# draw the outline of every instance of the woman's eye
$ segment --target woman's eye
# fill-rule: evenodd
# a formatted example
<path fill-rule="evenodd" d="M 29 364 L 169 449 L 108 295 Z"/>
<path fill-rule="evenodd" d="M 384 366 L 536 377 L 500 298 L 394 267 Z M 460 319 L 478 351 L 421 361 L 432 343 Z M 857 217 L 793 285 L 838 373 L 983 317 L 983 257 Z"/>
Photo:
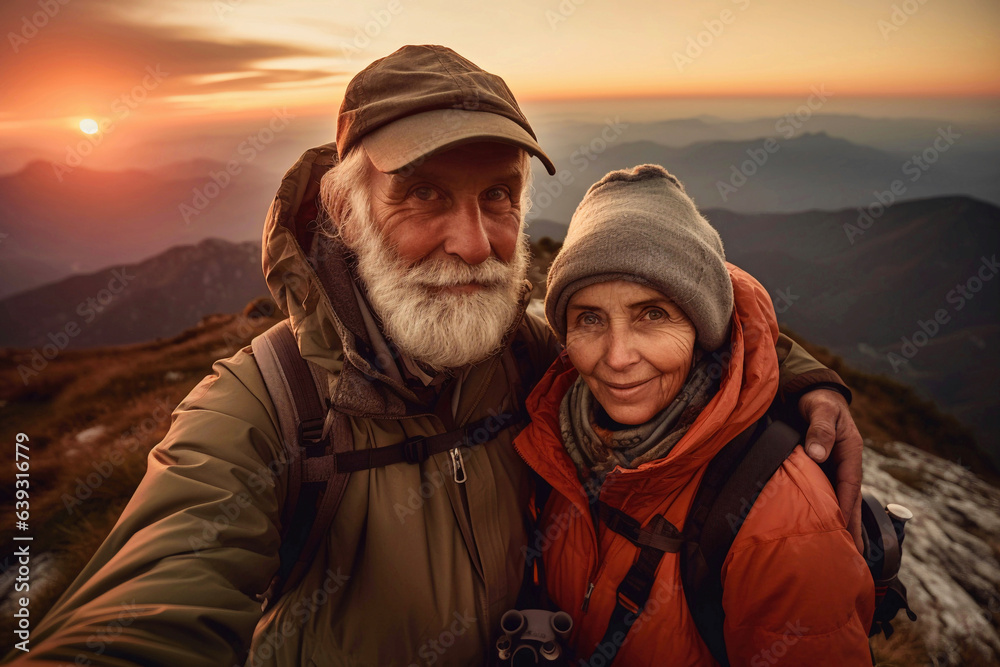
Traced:
<path fill-rule="evenodd" d="M 649 320 L 657 320 L 666 319 L 667 317 L 666 313 L 660 309 L 654 308 L 647 311 L 646 315 Z"/>
<path fill-rule="evenodd" d="M 579 322 L 583 325 L 587 326 L 591 326 L 595 325 L 599 323 L 599 318 L 595 314 L 591 313 L 585 313 L 579 318 Z"/>
<path fill-rule="evenodd" d="M 412 192 L 413 196 L 421 200 L 426 201 L 434 199 L 436 196 L 434 189 L 428 186 L 416 187 Z"/>

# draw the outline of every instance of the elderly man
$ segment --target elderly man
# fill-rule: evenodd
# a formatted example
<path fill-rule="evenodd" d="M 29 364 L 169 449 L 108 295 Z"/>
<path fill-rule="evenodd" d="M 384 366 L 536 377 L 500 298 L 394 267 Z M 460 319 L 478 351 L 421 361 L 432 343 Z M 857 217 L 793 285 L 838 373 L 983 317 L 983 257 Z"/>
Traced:
<path fill-rule="evenodd" d="M 310 150 L 286 173 L 265 223 L 263 255 L 267 282 L 294 335 L 294 352 L 310 363 L 328 408 L 320 439 L 362 458 L 340 491 L 322 537 L 278 596 L 266 594 L 281 563 L 280 546 L 288 541 L 290 497 L 289 466 L 273 465 L 285 455 L 277 411 L 251 346 L 224 360 L 177 406 L 170 431 L 151 453 L 146 476 L 104 545 L 32 635 L 31 650 L 22 661 L 46 664 L 159 665 L 482 665 L 503 612 L 514 605 L 522 584 L 531 478 L 511 444 L 525 396 L 558 351 L 544 323 L 526 314 L 528 249 L 523 229 L 532 154 L 555 173 L 505 82 L 442 46 L 408 46 L 370 65 L 349 83 L 338 121 L 336 142 Z M 848 414 L 839 379 L 784 338 L 777 349 L 783 362 L 783 397 L 810 419 L 820 445 L 846 453 L 848 486 L 860 482 L 860 440 Z M 432 453 L 425 445 L 438 434 L 461 434 L 475 424 L 489 436 Z M 850 508 L 857 494 L 841 493 Z"/>

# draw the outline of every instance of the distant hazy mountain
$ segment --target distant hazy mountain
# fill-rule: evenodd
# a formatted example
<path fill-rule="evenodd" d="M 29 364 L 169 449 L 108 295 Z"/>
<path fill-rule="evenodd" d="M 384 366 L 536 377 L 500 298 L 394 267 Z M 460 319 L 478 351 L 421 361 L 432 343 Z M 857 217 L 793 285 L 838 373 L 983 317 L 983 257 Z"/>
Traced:
<path fill-rule="evenodd" d="M 858 211 L 812 211 L 795 214 L 740 215 L 718 209 L 704 212 L 720 231 L 730 260 L 752 273 L 769 288 L 780 321 L 813 341 L 830 347 L 857 368 L 886 375 L 916 386 L 975 430 L 982 443 L 1000 463 L 1000 395 L 996 371 L 1000 366 L 1000 267 L 996 264 L 1000 246 L 1000 208 L 964 196 L 903 202 L 889 208 L 864 229 L 858 225 Z"/>
<path fill-rule="evenodd" d="M 639 122 L 629 119 L 627 104 L 618 119 L 627 123 L 621 134 L 621 142 L 651 141 L 665 146 L 676 147 L 711 141 L 743 141 L 772 136 L 788 139 L 807 133 L 823 133 L 855 143 L 870 146 L 890 153 L 920 151 L 932 144 L 939 128 L 952 126 L 962 137 L 963 146 L 992 151 L 1000 150 L 1000 130 L 996 125 L 924 118 L 870 117 L 846 114 L 827 114 L 802 111 L 796 117 L 797 105 L 789 105 L 787 115 L 743 120 L 732 120 L 706 115 L 695 117 Z M 551 156 L 567 155 L 602 134 L 609 121 L 614 124 L 616 114 L 610 114 L 605 121 L 587 122 L 545 118 L 535 124 L 540 143 Z"/>
<path fill-rule="evenodd" d="M 81 167 L 62 173 L 56 164 L 35 160 L 17 173 L 0 176 L 0 231 L 7 236 L 0 237 L 0 298 L 67 276 L 90 272 L 121 262 L 134 262 L 181 243 L 196 243 L 209 235 L 234 241 L 259 239 L 261 225 L 278 182 L 246 163 L 235 176 L 225 172 L 225 164 L 204 160 L 195 160 L 146 171 L 96 171 Z"/>
<path fill-rule="evenodd" d="M 1000 150 L 987 150 L 953 135 L 946 139 L 935 132 L 928 136 L 924 147 L 931 147 L 936 137 L 943 152 L 927 154 L 935 163 L 913 161 L 914 153 L 889 152 L 822 133 L 805 133 L 787 140 L 778 136 L 769 145 L 764 138 L 700 142 L 673 148 L 649 140 L 625 141 L 632 137 L 627 129 L 617 140 L 599 145 L 603 151 L 577 150 L 557 162 L 565 174 L 561 183 L 557 177 L 535 176 L 536 195 L 530 217 L 568 221 L 588 187 L 610 170 L 627 168 L 644 163 L 660 163 L 676 174 L 700 207 L 720 207 L 740 212 L 785 212 L 865 206 L 878 202 L 875 194 L 889 191 L 894 181 L 899 181 L 894 198 L 906 200 L 931 196 L 965 194 L 1000 204 Z"/>
<path fill-rule="evenodd" d="M 46 345 L 69 348 L 140 342 L 173 335 L 196 324 L 207 314 L 240 312 L 253 298 L 269 294 L 261 270 L 260 244 L 252 242 L 233 243 L 217 239 L 206 239 L 195 245 L 178 246 L 138 263 L 121 264 L 83 275 L 77 275 L 0 300 L 0 346 L 43 349 Z"/>

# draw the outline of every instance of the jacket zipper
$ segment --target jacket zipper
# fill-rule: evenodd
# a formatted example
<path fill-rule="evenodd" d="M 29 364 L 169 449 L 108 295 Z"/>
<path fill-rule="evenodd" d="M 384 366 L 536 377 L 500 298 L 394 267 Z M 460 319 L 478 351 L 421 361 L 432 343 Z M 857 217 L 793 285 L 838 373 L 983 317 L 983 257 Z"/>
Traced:
<path fill-rule="evenodd" d="M 595 585 L 593 581 L 589 581 L 587 586 L 582 607 L 581 609 L 583 613 L 586 613 L 589 606 L 590 597 L 594 589 Z"/>
<path fill-rule="evenodd" d="M 451 458 L 453 470 L 453 479 L 456 484 L 464 484 L 468 478 L 464 467 L 464 463 L 459 446 L 449 450 Z"/>
<path fill-rule="evenodd" d="M 594 589 L 597 576 L 597 570 L 603 567 L 600 556 L 599 519 L 597 512 L 597 504 L 600 494 L 600 490 L 598 490 L 597 498 L 591 499 L 588 494 L 588 507 L 591 521 L 590 522 L 595 545 L 596 561 L 592 567 L 588 575 L 588 584 L 585 593 L 581 610 L 585 615 L 588 609 L 591 595 Z"/>

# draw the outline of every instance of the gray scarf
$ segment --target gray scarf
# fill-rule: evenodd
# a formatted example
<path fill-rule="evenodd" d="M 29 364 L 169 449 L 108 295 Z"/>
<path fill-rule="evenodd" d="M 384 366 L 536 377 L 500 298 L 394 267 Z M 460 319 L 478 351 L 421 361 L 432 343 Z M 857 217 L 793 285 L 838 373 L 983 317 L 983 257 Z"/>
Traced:
<path fill-rule="evenodd" d="M 628 469 L 635 468 L 644 463 L 664 457 L 682 437 L 718 389 L 718 381 L 713 379 L 709 371 L 712 359 L 706 354 L 693 366 L 684 386 L 671 403 L 646 423 L 617 430 L 607 430 L 595 424 L 595 409 L 601 409 L 583 378 L 579 376 L 564 397 L 560 407 L 559 420 L 564 445 L 577 469 L 580 480 L 586 485 L 591 478 L 600 485 L 607 474 L 617 466 Z"/>

